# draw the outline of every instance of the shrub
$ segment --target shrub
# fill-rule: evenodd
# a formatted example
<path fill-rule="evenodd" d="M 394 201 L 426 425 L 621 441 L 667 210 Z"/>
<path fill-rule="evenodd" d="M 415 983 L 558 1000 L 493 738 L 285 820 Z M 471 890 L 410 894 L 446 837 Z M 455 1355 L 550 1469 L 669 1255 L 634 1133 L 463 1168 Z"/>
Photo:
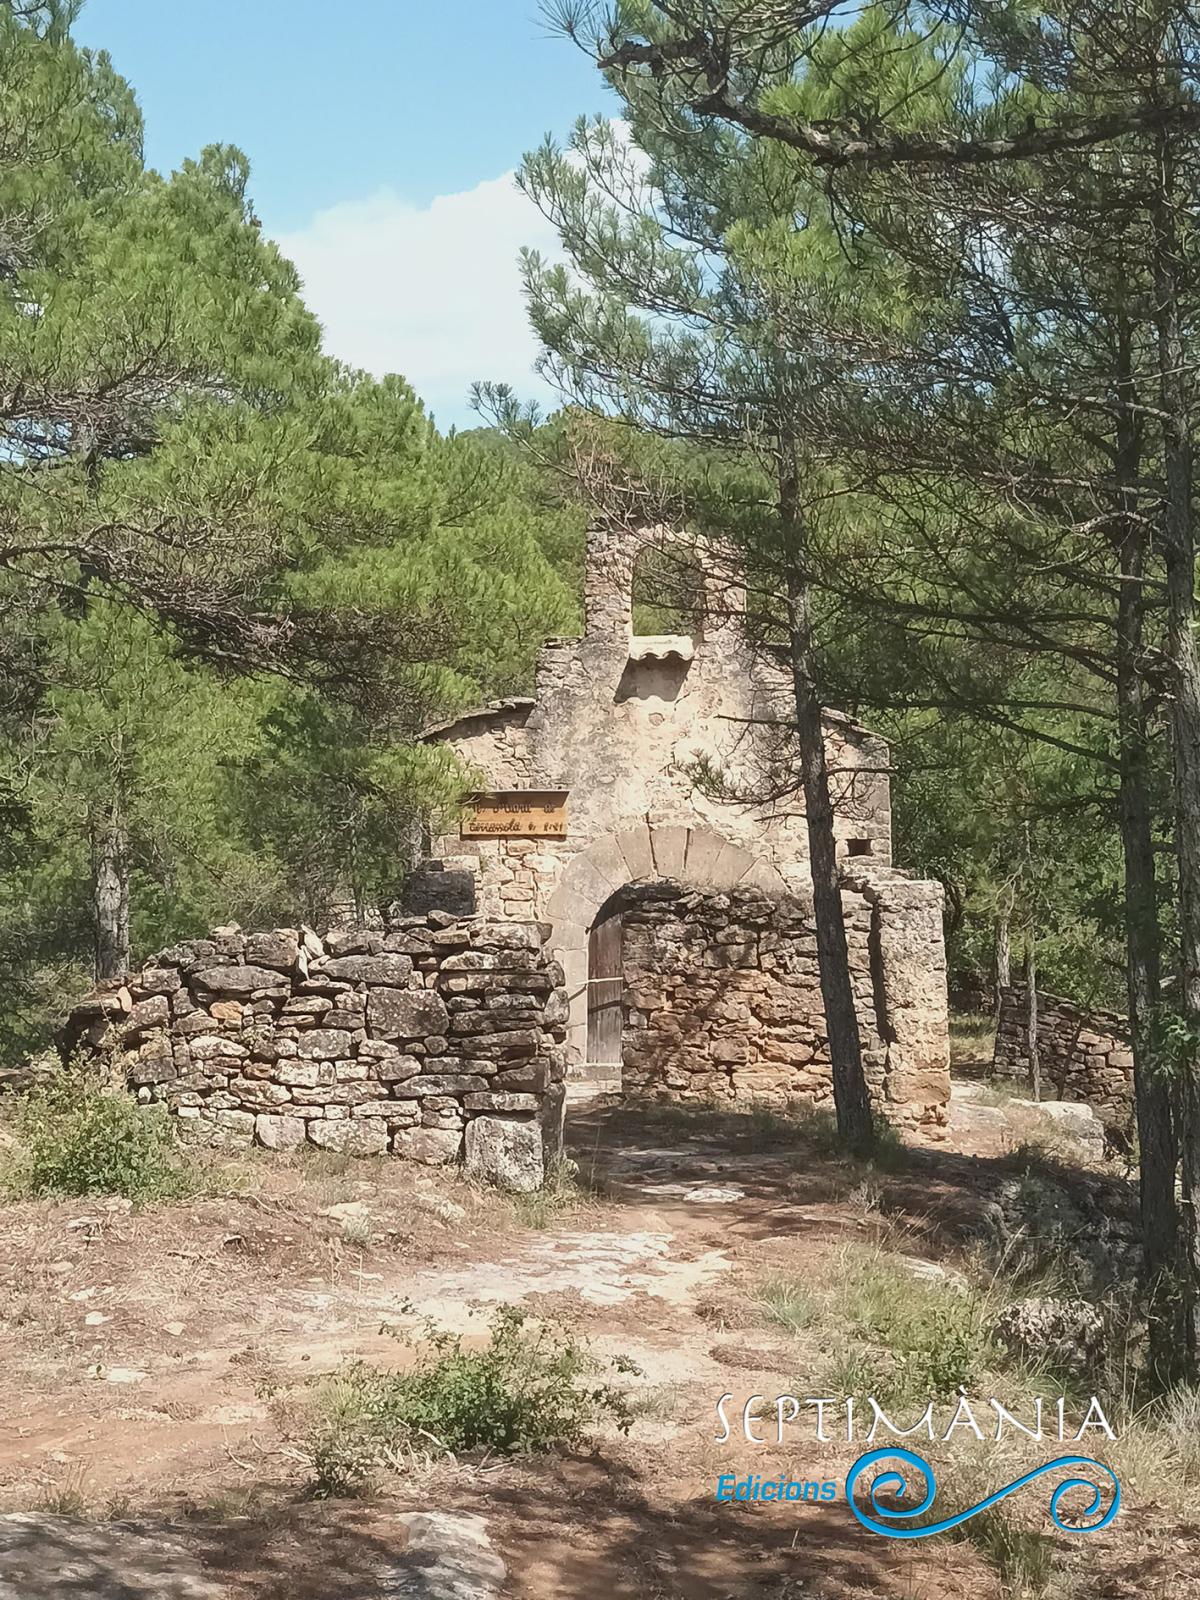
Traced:
<path fill-rule="evenodd" d="M 138 1202 L 177 1196 L 188 1187 L 188 1175 L 176 1152 L 170 1125 L 164 1111 L 143 1109 L 126 1093 L 108 1091 L 92 1072 L 73 1067 L 53 1073 L 26 1096 L 16 1113 L 16 1128 L 25 1153 L 17 1177 L 22 1189 L 33 1195 L 121 1195 Z"/>
<path fill-rule="evenodd" d="M 501 1306 L 493 1318 L 488 1345 L 481 1349 L 465 1349 L 463 1338 L 427 1325 L 420 1340 L 410 1339 L 417 1352 L 417 1364 L 407 1372 L 382 1371 L 354 1362 L 322 1385 L 312 1412 L 307 1448 L 314 1472 L 314 1493 L 322 1497 L 362 1492 L 375 1469 L 404 1451 L 423 1450 L 452 1453 L 480 1450 L 507 1455 L 524 1455 L 581 1443 L 605 1415 L 627 1433 L 633 1417 L 625 1395 L 602 1378 L 602 1368 L 566 1326 L 555 1322 L 532 1323 L 516 1306 Z M 616 1371 L 636 1372 L 628 1362 L 616 1362 Z"/>

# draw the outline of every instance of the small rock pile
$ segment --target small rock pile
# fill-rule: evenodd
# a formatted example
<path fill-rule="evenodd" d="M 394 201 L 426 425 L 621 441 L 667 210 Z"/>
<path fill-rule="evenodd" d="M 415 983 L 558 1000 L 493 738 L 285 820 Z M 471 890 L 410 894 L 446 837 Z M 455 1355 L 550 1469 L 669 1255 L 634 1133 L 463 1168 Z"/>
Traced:
<path fill-rule="evenodd" d="M 339 931 L 320 938 L 307 927 L 246 934 L 234 926 L 161 952 L 124 981 L 103 985 L 72 1010 L 58 1037 L 63 1057 L 108 1058 L 141 1102 L 166 1104 L 188 1141 L 215 1146 L 290 1149 L 305 1144 L 357 1155 L 391 1153 L 430 1166 L 464 1159 L 469 1170 L 504 1187 L 529 1190 L 541 1186 L 546 1166 L 561 1153 L 567 1008 L 562 969 L 545 951 L 545 924 L 488 922 L 435 912 L 399 918 L 387 931 Z"/>

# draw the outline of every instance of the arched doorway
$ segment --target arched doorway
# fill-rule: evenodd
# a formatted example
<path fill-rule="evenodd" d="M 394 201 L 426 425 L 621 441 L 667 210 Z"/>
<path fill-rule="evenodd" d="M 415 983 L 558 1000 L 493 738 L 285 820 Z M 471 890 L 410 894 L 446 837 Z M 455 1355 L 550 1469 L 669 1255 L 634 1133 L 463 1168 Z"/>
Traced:
<path fill-rule="evenodd" d="M 553 925 L 551 947 L 563 966 L 570 1007 L 568 1030 L 569 1078 L 591 1077 L 593 1039 L 592 1006 L 593 951 L 596 944 L 595 976 L 607 981 L 596 989 L 596 1010 L 605 1014 L 595 1025 L 595 1048 L 600 1049 L 600 1036 L 610 1040 L 622 1011 L 619 925 L 593 940 L 593 933 L 606 922 L 618 890 L 640 880 L 671 879 L 702 888 L 731 888 L 739 884 L 753 884 L 780 893 L 785 886 L 776 868 L 705 826 L 654 824 L 644 821 L 597 840 L 569 860 L 545 908 Z M 605 1046 L 609 1059 L 601 1077 L 620 1077 L 620 1043 Z"/>

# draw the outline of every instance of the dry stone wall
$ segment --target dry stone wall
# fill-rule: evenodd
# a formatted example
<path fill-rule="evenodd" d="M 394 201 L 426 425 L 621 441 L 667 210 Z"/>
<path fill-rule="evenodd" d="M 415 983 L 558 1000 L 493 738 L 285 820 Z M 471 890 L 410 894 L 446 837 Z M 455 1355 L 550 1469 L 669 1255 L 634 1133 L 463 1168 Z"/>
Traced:
<path fill-rule="evenodd" d="M 561 967 L 548 955 L 545 924 L 462 919 L 437 912 L 400 918 L 387 932 L 334 932 L 322 939 L 308 929 L 245 934 L 234 927 L 162 952 L 123 982 L 102 986 L 72 1011 L 59 1037 L 60 1051 L 109 1060 L 142 1102 L 164 1104 L 178 1120 L 181 1137 L 206 1145 L 287 1149 L 306 1144 L 352 1154 L 391 1154 L 430 1166 L 464 1159 L 468 1169 L 503 1186 L 525 1190 L 540 1186 L 546 1168 L 561 1152 L 567 1007 Z"/>
<path fill-rule="evenodd" d="M 781 1106 L 796 1102 L 818 1105 L 832 1097 L 831 1066 L 824 1026 L 811 895 L 779 896 L 749 887 L 709 893 L 669 883 L 632 885 L 622 896 L 626 1012 L 623 1085 L 627 1096 L 661 1101 L 730 1100 Z M 928 898 L 888 904 L 879 885 L 871 896 L 848 889 L 843 898 L 849 953 L 867 1074 L 876 1104 L 899 1123 L 941 1123 L 950 1095 L 943 985 L 931 980 L 928 993 L 911 987 L 910 966 L 930 973 L 941 945 L 940 908 Z M 896 965 L 895 952 L 923 939 L 930 945 Z M 898 890 L 922 889 L 901 879 Z"/>
<path fill-rule="evenodd" d="M 1131 1131 L 1133 1119 L 1133 1060 L 1127 1019 L 1117 1013 L 1080 1007 L 1068 1000 L 1049 994 L 1038 994 L 1038 1056 L 1044 1097 L 1086 1103 L 1095 1110 L 1110 1137 L 1124 1141 Z M 1002 989 L 993 1065 L 998 1074 L 1028 1080 L 1029 1071 L 1026 1014 L 1026 991 L 1022 984 Z"/>

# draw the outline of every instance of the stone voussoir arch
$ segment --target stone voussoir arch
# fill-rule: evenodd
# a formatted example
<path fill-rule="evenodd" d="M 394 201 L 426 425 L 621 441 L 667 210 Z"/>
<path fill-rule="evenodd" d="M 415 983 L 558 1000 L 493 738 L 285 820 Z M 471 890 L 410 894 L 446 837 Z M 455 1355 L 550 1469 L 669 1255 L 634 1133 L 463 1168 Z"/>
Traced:
<path fill-rule="evenodd" d="M 718 890 L 751 885 L 782 895 L 788 886 L 774 866 L 706 826 L 639 822 L 594 842 L 571 858 L 545 908 L 552 925 L 551 947 L 565 967 L 571 1007 L 571 1036 L 575 1055 L 586 1037 L 586 970 L 589 933 L 601 908 L 625 885 L 640 880 L 668 879 L 696 887 Z"/>

